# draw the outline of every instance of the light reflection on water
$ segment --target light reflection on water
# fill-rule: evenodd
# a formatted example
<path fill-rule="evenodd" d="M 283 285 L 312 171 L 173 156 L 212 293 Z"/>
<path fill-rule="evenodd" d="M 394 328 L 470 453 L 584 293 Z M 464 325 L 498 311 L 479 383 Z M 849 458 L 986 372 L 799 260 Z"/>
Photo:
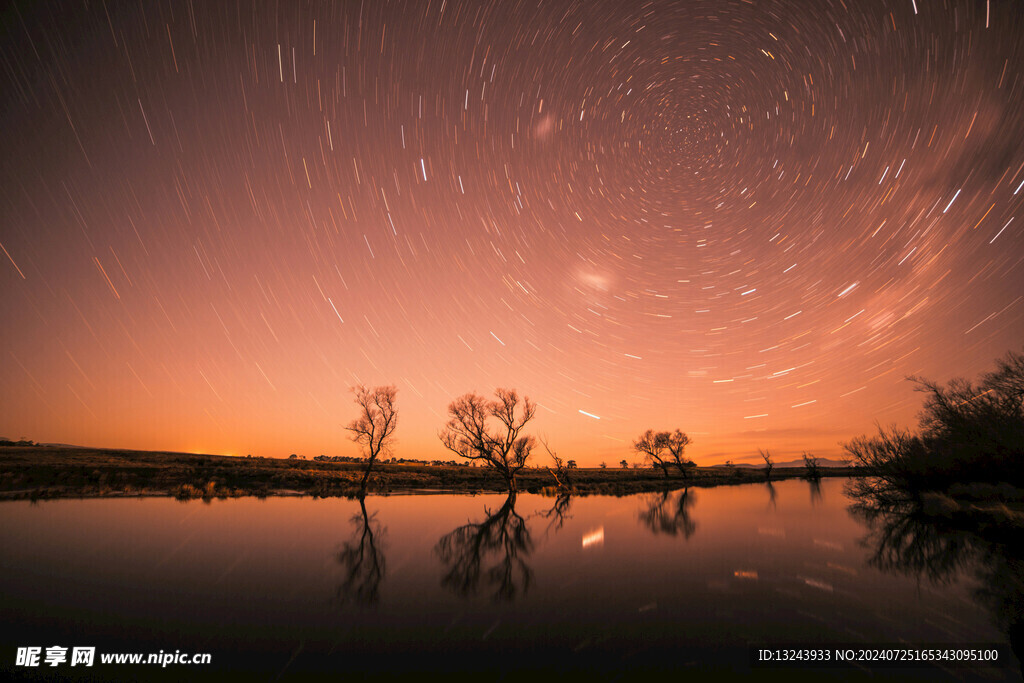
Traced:
<path fill-rule="evenodd" d="M 690 668 L 745 670 L 747 643 L 1008 642 L 979 596 L 978 574 L 961 565 L 935 582 L 917 572 L 882 565 L 862 541 L 870 535 L 864 518 L 850 514 L 840 479 L 815 485 L 794 481 L 614 497 L 392 496 L 364 500 L 283 498 L 181 503 L 167 498 L 3 503 L 0 565 L 6 653 L 19 645 L 94 644 L 115 651 L 210 651 L 223 671 L 239 667 L 263 673 L 300 673 L 309 669 L 387 671 L 396 670 L 542 668 L 624 671 Z M 988 670 L 991 680 L 1019 678 L 1019 668 Z"/>

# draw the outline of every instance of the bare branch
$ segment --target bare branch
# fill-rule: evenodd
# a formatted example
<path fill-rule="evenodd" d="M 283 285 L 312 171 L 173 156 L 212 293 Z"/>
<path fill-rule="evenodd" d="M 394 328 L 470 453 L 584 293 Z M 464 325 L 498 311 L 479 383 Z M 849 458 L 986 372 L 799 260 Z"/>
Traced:
<path fill-rule="evenodd" d="M 766 464 L 766 480 L 770 480 L 772 470 L 774 466 L 774 463 L 771 458 L 770 452 L 759 449 L 759 453 L 765 462 Z"/>
<path fill-rule="evenodd" d="M 393 434 L 397 425 L 397 410 L 395 406 L 395 397 L 398 389 L 393 385 L 376 387 L 371 390 L 362 385 L 351 388 L 355 395 L 354 402 L 360 407 L 360 415 L 349 424 L 347 429 L 353 433 L 351 439 L 362 446 L 367 462 L 367 466 L 361 484 L 361 491 L 365 492 L 369 475 L 373 465 L 382 454 L 387 454 L 393 444 Z"/>
<path fill-rule="evenodd" d="M 655 432 L 649 429 L 641 435 L 633 445 L 635 451 L 642 455 L 653 464 L 662 468 L 666 478 L 669 476 L 668 472 L 670 464 L 676 466 L 684 478 L 688 476 L 688 471 L 696 465 L 683 456 L 685 448 L 690 442 L 689 437 L 678 428 L 673 432 Z"/>
<path fill-rule="evenodd" d="M 545 450 L 551 458 L 555 466 L 555 471 L 548 467 L 547 469 L 556 481 L 559 488 L 569 491 L 575 490 L 572 482 L 570 473 L 563 460 L 557 453 L 551 450 L 546 439 L 542 437 L 540 440 Z"/>
<path fill-rule="evenodd" d="M 439 435 L 441 442 L 447 449 L 468 460 L 479 460 L 500 473 L 507 482 L 510 491 L 515 491 L 515 479 L 517 474 L 525 465 L 535 444 L 534 436 L 520 436 L 521 429 L 535 416 L 536 405 L 527 398 L 522 401 L 520 415 L 515 414 L 520 405 L 517 393 L 513 390 L 498 388 L 495 393 L 498 400 L 490 401 L 475 393 L 466 394 L 452 402 L 448 407 L 449 420 Z M 490 417 L 496 418 L 500 424 L 496 431 L 489 431 L 487 422 Z"/>

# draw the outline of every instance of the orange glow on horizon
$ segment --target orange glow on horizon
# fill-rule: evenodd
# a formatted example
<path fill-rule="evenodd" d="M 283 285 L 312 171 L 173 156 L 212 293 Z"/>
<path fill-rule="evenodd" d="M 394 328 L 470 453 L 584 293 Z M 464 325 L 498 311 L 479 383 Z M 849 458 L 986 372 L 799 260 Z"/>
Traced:
<path fill-rule="evenodd" d="M 528 430 L 583 467 L 639 460 L 630 445 L 644 430 L 683 430 L 693 439 L 685 454 L 699 464 L 760 463 L 758 448 L 785 462 L 805 452 L 841 458 L 840 443 L 890 423 L 914 427 L 922 398 L 905 377 L 976 377 L 1024 339 L 1024 189 L 1024 95 L 1013 69 L 1024 57 L 1013 6 L 946 12 L 784 0 L 776 12 L 745 3 L 657 1 L 654 6 L 612 2 L 522 4 L 449 0 L 405 6 L 314 2 L 300 11 L 273 13 L 258 5 L 227 14 L 210 2 L 173 18 L 160 8 L 28 3 L 1 49 L 7 113 L 2 133 L 0 256 L 0 435 L 100 447 L 286 456 L 358 455 L 344 427 L 356 416 L 350 386 L 397 385 L 396 457 L 450 460 L 437 437 L 450 402 L 464 393 L 513 388 L 540 406 Z"/>

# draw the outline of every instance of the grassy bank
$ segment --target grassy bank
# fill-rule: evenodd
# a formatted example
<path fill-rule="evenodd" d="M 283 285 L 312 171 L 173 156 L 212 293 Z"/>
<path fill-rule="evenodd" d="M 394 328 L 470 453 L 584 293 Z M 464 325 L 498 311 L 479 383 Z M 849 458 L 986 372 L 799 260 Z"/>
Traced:
<path fill-rule="evenodd" d="M 289 459 L 251 458 L 159 452 L 34 446 L 0 446 L 0 499 L 28 499 L 135 496 L 169 496 L 206 499 L 248 496 L 308 495 L 323 497 L 356 495 L 363 470 L 362 464 L 325 462 Z M 707 486 L 764 481 L 764 470 L 751 468 L 703 467 L 692 471 L 686 480 L 677 474 L 667 479 L 659 469 L 572 469 L 572 483 L 577 494 L 602 494 L 619 495 L 687 486 Z M 495 473 L 484 468 L 406 464 L 375 465 L 368 490 L 372 494 L 447 492 L 483 493 L 505 491 L 504 481 Z M 550 492 L 557 483 L 545 467 L 525 468 L 518 478 L 519 490 L 534 493 Z M 774 468 L 771 480 L 803 477 L 805 468 Z M 862 471 L 850 468 L 826 468 L 821 471 L 824 476 L 855 476 Z"/>

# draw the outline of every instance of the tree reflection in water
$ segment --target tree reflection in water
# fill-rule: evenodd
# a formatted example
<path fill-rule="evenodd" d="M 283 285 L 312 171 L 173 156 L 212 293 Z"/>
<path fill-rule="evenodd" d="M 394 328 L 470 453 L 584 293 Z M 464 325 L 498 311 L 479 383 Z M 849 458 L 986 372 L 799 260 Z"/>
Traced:
<path fill-rule="evenodd" d="M 553 531 L 558 532 L 564 525 L 565 521 L 572 517 L 568 513 L 571 506 L 571 494 L 563 491 L 558 494 L 552 508 L 545 512 L 536 513 L 542 517 L 549 520 L 545 535 L 549 534 Z"/>
<path fill-rule="evenodd" d="M 664 534 L 672 536 L 683 535 L 685 539 L 689 539 L 696 531 L 696 523 L 692 517 L 692 509 L 696 501 L 695 493 L 691 492 L 686 488 L 681 491 L 674 492 L 666 491 L 645 496 L 646 508 L 639 513 L 639 520 L 655 534 Z"/>
<path fill-rule="evenodd" d="M 810 502 L 813 507 L 817 507 L 822 502 L 823 498 L 820 478 L 815 479 L 808 479 L 808 482 L 810 494 Z"/>
<path fill-rule="evenodd" d="M 860 482 L 860 486 L 851 486 L 848 491 L 855 502 L 850 508 L 852 513 L 866 522 L 869 532 L 862 542 L 870 551 L 869 564 L 884 571 L 925 578 L 936 583 L 954 583 L 962 573 L 972 573 L 980 583 L 974 597 L 989 610 L 999 628 L 1008 636 L 1011 646 L 1019 661 L 1024 665 L 1024 530 L 1011 516 L 965 513 L 927 514 L 928 505 L 912 494 L 896 495 L 891 486 L 872 490 L 868 483 Z"/>
<path fill-rule="evenodd" d="M 464 524 L 441 538 L 433 549 L 446 569 L 441 585 L 465 597 L 475 593 L 482 577 L 493 590 L 494 600 L 514 600 L 520 592 L 526 593 L 532 580 L 532 571 L 526 561 L 534 547 L 526 520 L 515 511 L 516 493 L 510 493 L 502 506 L 495 512 L 485 509 L 486 518 L 482 522 Z M 483 574 L 482 566 L 491 564 Z"/>
<path fill-rule="evenodd" d="M 766 486 L 769 496 L 769 506 L 773 511 L 777 509 L 776 498 L 776 490 L 774 486 L 770 480 L 766 482 Z"/>
<path fill-rule="evenodd" d="M 380 585 L 386 573 L 386 563 L 383 548 L 383 537 L 386 530 L 375 520 L 376 514 L 368 516 L 364 497 L 359 497 L 360 513 L 353 516 L 351 521 L 354 527 L 352 539 L 346 542 L 336 558 L 345 570 L 344 578 L 338 589 L 338 595 L 344 603 L 350 601 L 362 604 L 375 604 L 380 598 Z"/>

